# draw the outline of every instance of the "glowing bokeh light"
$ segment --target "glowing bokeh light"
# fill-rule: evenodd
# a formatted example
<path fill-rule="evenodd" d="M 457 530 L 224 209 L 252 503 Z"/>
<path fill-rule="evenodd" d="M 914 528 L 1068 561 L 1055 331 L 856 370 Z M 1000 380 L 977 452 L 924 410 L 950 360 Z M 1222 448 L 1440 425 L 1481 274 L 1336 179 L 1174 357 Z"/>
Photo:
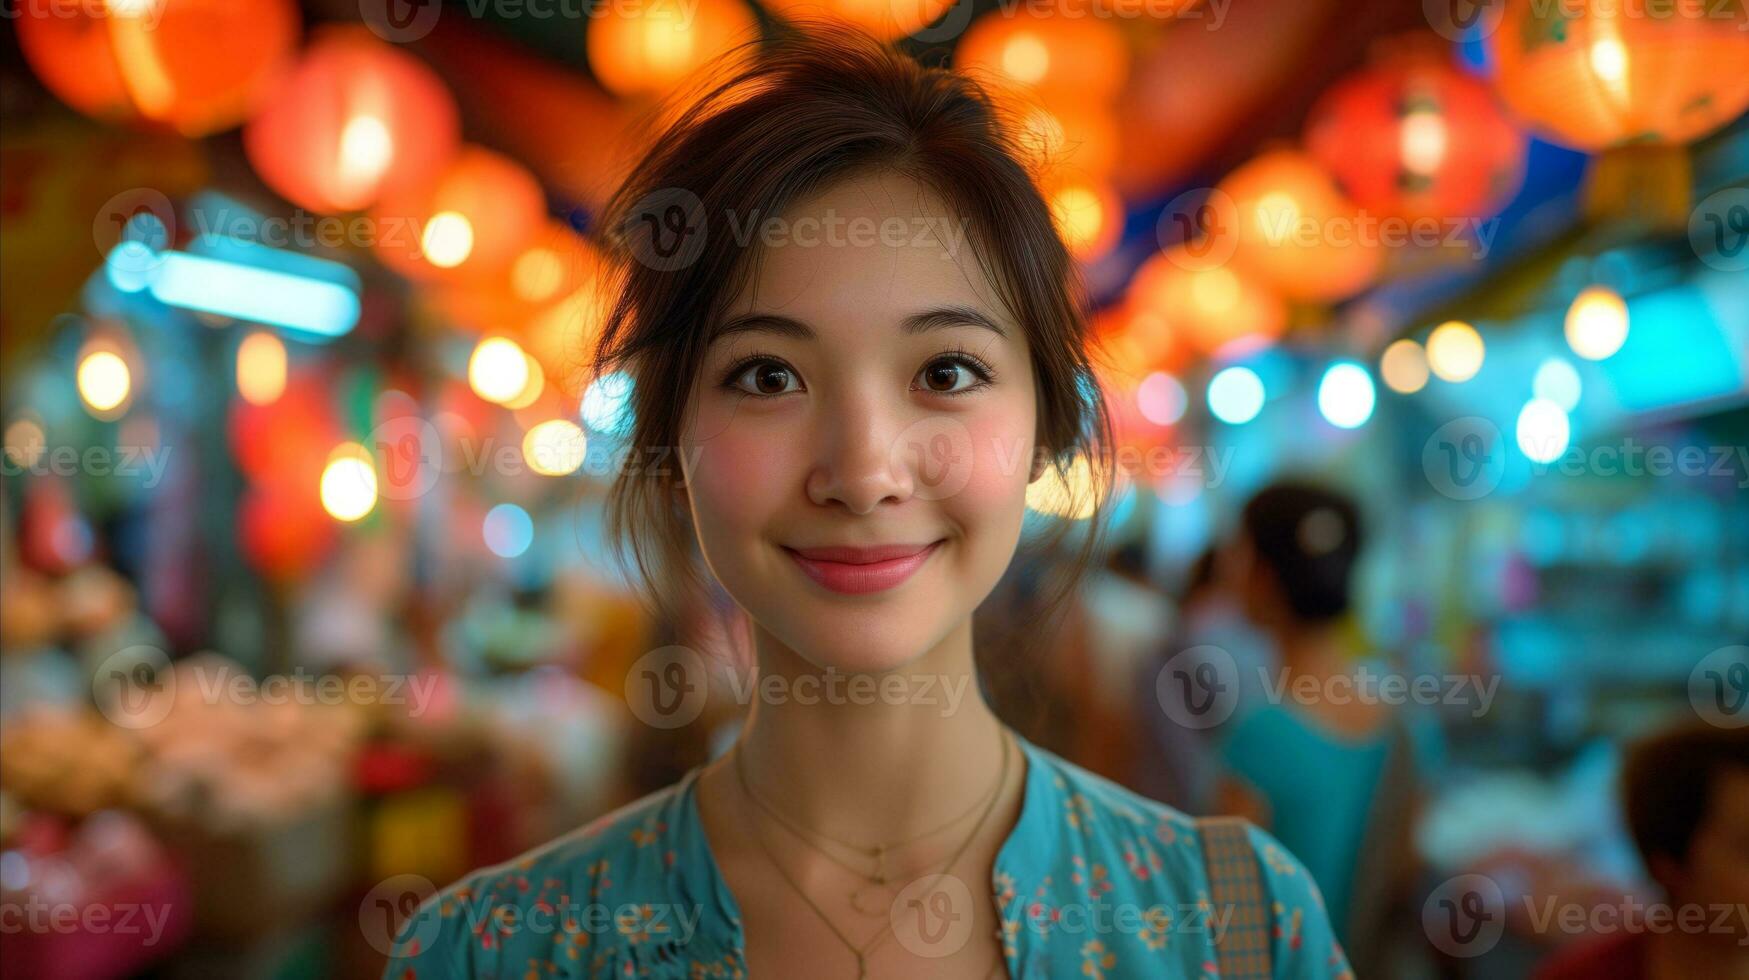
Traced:
<path fill-rule="evenodd" d="M 1238 425 L 1249 422 L 1260 413 L 1265 397 L 1265 387 L 1256 372 L 1246 367 L 1234 366 L 1223 369 L 1211 379 L 1207 391 L 1207 401 L 1210 409 L 1217 418 L 1229 424 Z"/>
<path fill-rule="evenodd" d="M 1616 353 L 1623 346 L 1629 331 L 1629 315 L 1624 299 L 1608 287 L 1592 286 L 1581 291 L 1568 309 L 1565 320 L 1565 336 L 1570 347 L 1578 355 L 1590 360 L 1602 360 Z"/>
<path fill-rule="evenodd" d="M 1376 400 L 1376 390 L 1370 374 L 1361 365 L 1351 362 L 1339 362 L 1330 366 L 1321 379 L 1317 393 L 1319 410 L 1326 420 L 1339 428 L 1352 429 L 1364 424 L 1372 415 Z"/>
<path fill-rule="evenodd" d="M 90 411 L 101 416 L 114 412 L 126 403 L 132 389 L 131 373 L 125 361 L 115 352 L 107 350 L 96 350 L 87 354 L 79 363 L 76 374 L 77 386 L 81 398 Z"/>
<path fill-rule="evenodd" d="M 1188 395 L 1180 382 L 1171 375 L 1164 372 L 1153 372 L 1146 376 L 1138 386 L 1136 397 L 1139 410 L 1145 419 L 1158 425 L 1174 425 L 1181 419 L 1188 406 Z"/>
<path fill-rule="evenodd" d="M 1404 338 L 1396 341 L 1386 347 L 1380 359 L 1380 374 L 1386 385 L 1396 392 L 1403 394 L 1411 394 L 1420 390 L 1426 385 L 1429 377 L 1429 368 L 1425 351 L 1420 344 L 1411 339 Z"/>
<path fill-rule="evenodd" d="M 1542 362 L 1533 378 L 1533 395 L 1554 402 L 1567 412 L 1572 412 L 1579 403 L 1582 393 L 1582 382 L 1576 368 L 1564 358 L 1550 357 Z"/>
<path fill-rule="evenodd" d="M 1524 405 L 1517 419 L 1516 428 L 1517 445 L 1527 458 L 1537 463 L 1548 463 L 1558 458 L 1568 448 L 1570 437 L 1570 423 L 1567 413 L 1556 403 L 1546 398 L 1533 398 Z"/>
<path fill-rule="evenodd" d="M 1428 338 L 1426 349 L 1429 366 L 1434 375 L 1448 382 L 1461 383 L 1474 377 L 1479 371 L 1485 359 L 1485 345 L 1479 333 L 1471 325 L 1458 321 L 1449 321 L 1434 329 Z"/>
<path fill-rule="evenodd" d="M 525 553 L 532 544 L 534 531 L 532 519 L 526 510 L 514 504 L 504 503 L 492 507 L 483 521 L 482 534 L 487 547 L 495 554 L 504 558 L 515 558 Z"/>
<path fill-rule="evenodd" d="M 560 476 L 571 474 L 580 468 L 586 458 L 587 448 L 586 434 L 580 426 L 566 419 L 553 419 L 536 424 L 525 434 L 522 446 L 523 455 L 530 468 L 539 475 Z"/>
<path fill-rule="evenodd" d="M 279 398 L 286 388 L 288 358 L 285 346 L 275 335 L 267 331 L 255 331 L 244 338 L 237 351 L 236 368 L 238 391 L 243 399 L 253 405 L 263 406 L 271 404 Z"/>
<path fill-rule="evenodd" d="M 344 522 L 355 522 L 369 514 L 375 507 L 378 497 L 378 479 L 372 459 L 364 446 L 354 442 L 342 443 L 333 451 L 322 473 L 320 483 L 320 497 L 324 510 L 334 519 Z"/>
<path fill-rule="evenodd" d="M 474 241 L 474 228 L 466 216 L 456 211 L 441 211 L 431 217 L 426 224 L 421 237 L 421 252 L 432 265 L 441 268 L 453 268 L 465 261 L 473 251 Z"/>
<path fill-rule="evenodd" d="M 587 386 L 580 404 L 580 416 L 585 425 L 599 432 L 618 433 L 629 431 L 632 420 L 629 406 L 633 385 L 632 377 L 622 372 L 614 372 L 598 378 Z"/>
<path fill-rule="evenodd" d="M 475 347 L 468 364 L 468 378 L 471 389 L 483 400 L 497 404 L 508 404 L 518 400 L 530 384 L 530 359 L 516 341 L 503 337 L 487 337 Z"/>

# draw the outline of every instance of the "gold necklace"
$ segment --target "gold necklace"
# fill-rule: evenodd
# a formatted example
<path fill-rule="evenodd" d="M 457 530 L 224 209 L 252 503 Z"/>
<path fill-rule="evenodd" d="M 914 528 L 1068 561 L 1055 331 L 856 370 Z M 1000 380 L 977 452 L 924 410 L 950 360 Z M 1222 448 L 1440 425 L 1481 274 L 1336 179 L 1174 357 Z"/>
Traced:
<path fill-rule="evenodd" d="M 849 901 L 852 908 L 862 914 L 872 916 L 887 914 L 892 899 L 886 865 L 886 855 L 890 851 L 944 832 L 979 810 L 986 802 L 982 796 L 968 809 L 951 820 L 932 829 L 902 840 L 866 845 L 848 842 L 802 826 L 786 817 L 742 780 L 748 796 L 761 810 L 834 863 L 869 882 L 853 891 Z M 812 837 L 853 850 L 861 857 L 874 859 L 876 866 L 873 874 L 848 863 L 830 851 L 810 841 Z M 991 795 L 999 794 L 1003 785 L 1003 777 L 990 790 Z M 1002 750 L 1006 752 L 1006 736 L 1004 731 L 999 736 L 1002 742 Z"/>
<path fill-rule="evenodd" d="M 867 974 L 866 962 L 868 954 L 892 932 L 890 918 L 876 934 L 859 947 L 843 934 L 820 907 L 807 894 L 781 865 L 757 828 L 752 828 L 752 834 L 767 858 L 783 880 L 787 883 L 821 920 L 838 940 L 850 950 L 857 960 L 857 980 L 866 980 Z M 977 823 L 942 867 L 932 877 L 939 877 L 949 872 L 977 837 L 993 811 L 1002 787 L 1006 785 L 1011 755 L 1011 735 L 1002 727 L 1002 760 L 996 792 L 990 797 Z M 737 742 L 734 749 L 736 774 L 742 790 L 749 799 L 753 798 L 746 780 L 741 758 L 741 743 Z"/>

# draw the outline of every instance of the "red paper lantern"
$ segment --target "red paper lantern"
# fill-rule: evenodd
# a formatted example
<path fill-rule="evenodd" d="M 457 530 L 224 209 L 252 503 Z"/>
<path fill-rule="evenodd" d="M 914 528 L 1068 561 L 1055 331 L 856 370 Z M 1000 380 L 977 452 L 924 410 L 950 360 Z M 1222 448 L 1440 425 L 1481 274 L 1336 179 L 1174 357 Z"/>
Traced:
<path fill-rule="evenodd" d="M 232 404 L 228 420 L 228 434 L 233 456 L 239 469 L 255 484 L 281 478 L 308 487 L 313 499 L 329 452 L 341 436 L 327 379 L 307 371 L 290 376 L 280 397 L 268 405 L 257 406 L 239 398 Z"/>
<path fill-rule="evenodd" d="M 289 63 L 299 35 L 299 15 L 292 0 L 252 0 L 246 3 L 205 0 L 155 0 L 149 3 L 21 3 L 17 23 L 20 46 L 33 71 L 56 96 L 83 113 L 107 121 L 147 121 L 165 124 L 184 134 L 195 137 L 233 126 L 247 117 Z"/>
<path fill-rule="evenodd" d="M 499 153 L 465 144 L 453 161 L 432 180 L 408 188 L 392 182 L 373 211 L 377 254 L 391 267 L 414 279 L 481 279 L 507 273 L 509 266 L 546 222 L 544 195 L 538 182 L 524 167 Z"/>
<path fill-rule="evenodd" d="M 287 80 L 244 129 L 244 145 L 252 165 L 267 185 L 297 206 L 324 213 L 359 210 L 373 203 L 388 183 L 421 185 L 429 180 L 455 156 L 460 138 L 456 107 L 441 79 L 421 62 L 360 28 L 337 28 L 318 37 Z"/>
<path fill-rule="evenodd" d="M 1336 186 L 1328 173 L 1311 157 L 1294 149 L 1268 151 L 1239 168 L 1216 186 L 1217 211 L 1223 212 L 1222 227 L 1215 230 L 1216 254 L 1229 248 L 1234 262 L 1260 278 L 1287 299 L 1326 303 L 1353 295 L 1374 281 L 1381 265 L 1380 230 L 1375 220 L 1366 220 Z"/>
<path fill-rule="evenodd" d="M 1749 108 L 1749 9 L 1712 0 L 1672 0 L 1654 5 L 1595 0 L 1548 3 L 1531 0 L 1508 0 L 1500 26 L 1489 39 L 1497 87 L 1508 108 L 1555 141 L 1588 152 L 1624 146 L 1686 144 L 1722 126 Z"/>
<path fill-rule="evenodd" d="M 327 517 L 320 503 L 319 486 L 277 477 L 264 484 L 250 488 L 240 502 L 238 512 L 238 540 L 243 555 L 260 573 L 281 583 L 297 580 L 312 571 L 331 550 L 336 540 L 336 523 Z"/>
<path fill-rule="evenodd" d="M 1375 212 L 1406 219 L 1476 217 L 1495 214 L 1517 191 L 1523 182 L 1528 137 L 1501 112 L 1487 83 L 1454 68 L 1435 52 L 1403 52 L 1350 76 L 1327 91 L 1313 109 L 1306 133 L 1306 146 L 1358 205 Z"/>

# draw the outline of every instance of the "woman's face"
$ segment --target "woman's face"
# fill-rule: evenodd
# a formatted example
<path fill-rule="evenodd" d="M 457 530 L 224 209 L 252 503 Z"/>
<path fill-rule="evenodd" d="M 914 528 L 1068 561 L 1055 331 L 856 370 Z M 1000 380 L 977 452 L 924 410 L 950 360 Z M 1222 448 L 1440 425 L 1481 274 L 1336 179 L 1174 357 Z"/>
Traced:
<path fill-rule="evenodd" d="M 705 559 L 717 578 L 764 632 L 814 665 L 850 671 L 890 671 L 934 649 L 969 617 L 1002 576 L 1017 546 L 1034 455 L 1036 400 L 1028 343 L 983 275 L 963 224 L 938 197 L 904 176 L 872 175 L 843 181 L 799 203 L 767 227 L 736 215 L 742 233 L 757 233 L 760 252 L 747 288 L 734 299 L 692 388 L 680 454 L 690 508 Z"/>

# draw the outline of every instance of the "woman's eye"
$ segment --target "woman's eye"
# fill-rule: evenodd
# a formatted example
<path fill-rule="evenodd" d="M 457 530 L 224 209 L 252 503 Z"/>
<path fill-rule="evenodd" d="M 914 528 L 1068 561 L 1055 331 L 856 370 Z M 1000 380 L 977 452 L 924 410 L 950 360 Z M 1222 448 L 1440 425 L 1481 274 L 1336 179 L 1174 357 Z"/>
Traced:
<path fill-rule="evenodd" d="M 962 359 L 949 357 L 935 360 L 926 365 L 918 375 L 919 381 L 924 388 L 934 393 L 945 394 L 959 393 L 978 386 L 985 380 L 974 366 Z"/>
<path fill-rule="evenodd" d="M 761 361 L 749 366 L 738 375 L 735 381 L 735 386 L 754 395 L 776 395 L 800 390 L 798 379 L 792 370 L 781 363 L 773 361 Z"/>

